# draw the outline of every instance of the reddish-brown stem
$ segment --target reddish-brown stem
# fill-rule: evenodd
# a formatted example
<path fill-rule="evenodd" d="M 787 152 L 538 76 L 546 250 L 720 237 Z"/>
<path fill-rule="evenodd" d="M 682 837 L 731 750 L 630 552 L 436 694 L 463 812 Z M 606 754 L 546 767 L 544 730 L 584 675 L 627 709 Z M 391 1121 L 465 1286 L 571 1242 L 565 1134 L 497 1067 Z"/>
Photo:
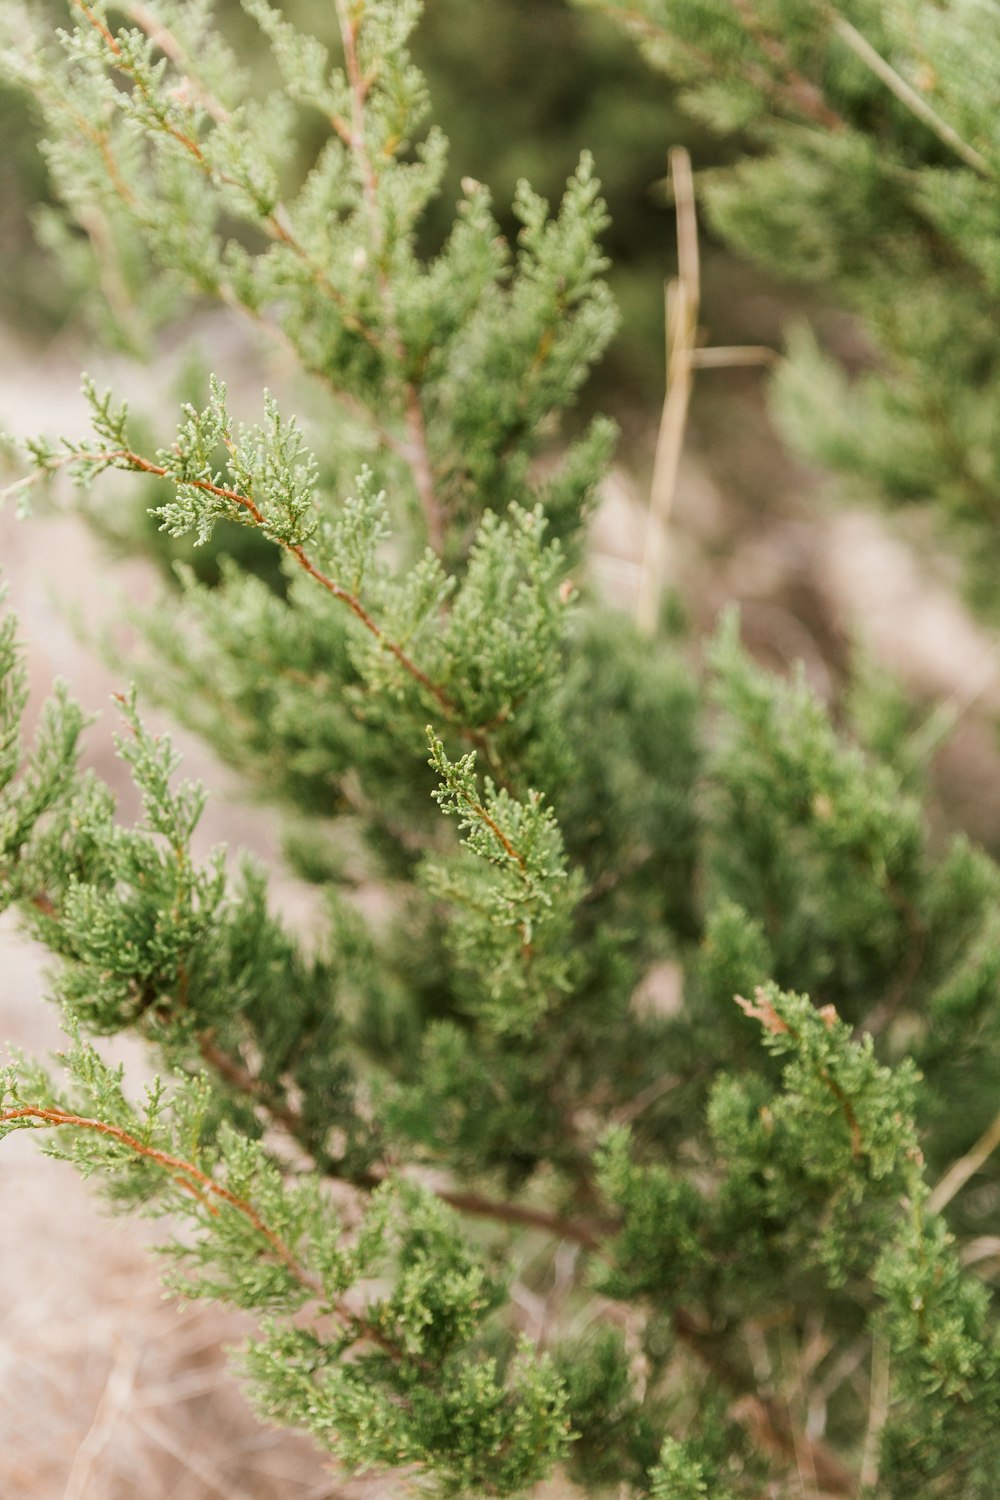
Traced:
<path fill-rule="evenodd" d="M 840 1105 L 851 1137 L 852 1153 L 855 1160 L 859 1160 L 864 1153 L 862 1134 L 852 1102 L 843 1089 L 827 1070 L 820 1070 L 820 1078 Z"/>
<path fill-rule="evenodd" d="M 408 441 L 391 444 L 409 465 L 421 505 L 430 542 L 436 552 L 443 550 L 444 518 L 436 497 L 419 389 L 405 374 L 406 354 L 398 328 L 390 284 L 384 266 L 378 265 L 379 288 L 386 320 L 386 334 L 403 382 L 404 416 Z M 352 148 L 358 160 L 378 255 L 377 179 L 364 143 L 364 101 L 368 90 L 357 61 L 354 29 L 339 7 L 352 102 L 352 128 L 337 120 L 333 125 Z M 293 233 L 284 205 L 278 204 L 260 220 L 269 238 L 284 245 L 305 265 L 325 296 L 339 308 L 346 327 L 363 339 L 378 353 L 384 352 L 380 337 L 348 308 L 344 296 Z M 211 164 L 197 139 L 165 119 L 160 127 L 183 147 L 204 172 L 228 186 L 243 190 L 241 182 Z M 140 3 L 129 6 L 130 16 L 177 66 L 181 52 L 172 34 L 157 24 Z M 123 71 L 145 97 L 148 93 L 141 79 L 123 61 L 121 45 L 84 0 L 70 1 L 96 29 Z M 122 199 L 131 204 L 132 193 L 118 175 L 114 159 L 108 159 L 109 172 Z M 226 118 L 226 111 L 209 95 L 201 101 L 217 122 Z M 106 141 L 100 145 L 107 157 Z"/>
<path fill-rule="evenodd" d="M 292 557 L 302 569 L 336 599 L 345 604 L 362 624 L 397 661 L 410 676 L 433 697 L 451 722 L 456 722 L 458 710 L 443 687 L 434 681 L 410 658 L 399 644 L 386 635 L 355 594 L 338 584 L 315 565 L 301 545 L 273 539 Z M 164 478 L 236 504 L 250 516 L 254 524 L 266 529 L 266 519 L 252 498 L 239 491 L 199 478 L 175 478 L 168 469 L 129 449 L 121 449 L 95 453 L 75 451 L 51 460 L 45 467 L 50 471 L 74 462 L 114 465 L 118 463 L 132 470 Z M 464 737 L 488 750 L 484 737 L 479 731 L 458 725 Z"/>
<path fill-rule="evenodd" d="M 85 0 L 70 0 L 72 4 L 100 34 L 111 52 L 117 57 L 121 56 L 121 47 L 117 40 L 109 29 L 93 11 Z"/>
<path fill-rule="evenodd" d="M 484 1217 L 510 1224 L 541 1230 L 559 1239 L 569 1240 L 591 1250 L 599 1249 L 603 1237 L 614 1233 L 618 1226 L 613 1222 L 599 1223 L 570 1219 L 528 1206 L 491 1199 L 475 1193 L 449 1189 L 435 1189 L 435 1195 L 461 1213 L 476 1217 Z"/>
<path fill-rule="evenodd" d="M 0 1112 L 0 1124 L 20 1119 L 37 1119 L 45 1125 L 90 1130 L 110 1138 L 137 1154 L 157 1164 L 184 1190 L 205 1206 L 209 1213 L 218 1215 L 218 1202 L 226 1204 L 242 1215 L 266 1242 L 274 1255 L 304 1289 L 343 1320 L 357 1337 L 376 1345 L 397 1362 L 406 1357 L 404 1351 L 377 1327 L 352 1310 L 342 1301 L 328 1296 L 321 1280 L 306 1269 L 283 1240 L 266 1222 L 250 1202 L 234 1193 L 189 1161 L 153 1147 L 120 1127 L 99 1119 L 83 1116 L 59 1109 L 22 1105 Z"/>
<path fill-rule="evenodd" d="M 270 1118 L 297 1139 L 304 1134 L 304 1123 L 300 1114 L 291 1108 L 274 1099 L 271 1091 L 249 1072 L 241 1061 L 219 1048 L 209 1032 L 201 1032 L 197 1038 L 199 1051 L 204 1061 L 232 1087 L 259 1102 Z"/>
<path fill-rule="evenodd" d="M 225 123 L 229 118 L 229 113 L 218 99 L 191 77 L 188 71 L 188 61 L 183 48 L 171 31 L 138 0 L 129 0 L 126 10 L 129 17 L 151 40 L 179 71 L 183 71 L 184 83 L 209 115 L 218 123 Z"/>
<path fill-rule="evenodd" d="M 27 1117 L 55 1126 L 67 1126 L 94 1131 L 118 1142 L 137 1154 L 154 1162 L 165 1170 L 181 1188 L 202 1203 L 212 1215 L 218 1215 L 219 1209 L 212 1199 L 218 1199 L 239 1211 L 268 1242 L 278 1257 L 298 1281 L 320 1297 L 324 1295 L 322 1285 L 303 1268 L 286 1245 L 265 1223 L 251 1204 L 234 1194 L 192 1163 L 151 1146 L 120 1127 L 106 1121 L 79 1115 L 59 1109 L 34 1106 L 18 1106 L 4 1111 L 0 1116 L 0 1124 Z"/>
<path fill-rule="evenodd" d="M 617 1227 L 613 1220 L 601 1223 L 574 1220 L 541 1209 L 491 1198 L 477 1193 L 443 1187 L 435 1187 L 430 1190 L 442 1201 L 464 1214 L 541 1230 L 558 1238 L 572 1241 L 592 1250 L 599 1248 L 602 1236 L 613 1233 Z M 271 1091 L 249 1072 L 242 1062 L 220 1049 L 208 1033 L 202 1033 L 198 1039 L 201 1056 L 215 1072 L 234 1088 L 256 1101 L 271 1120 L 285 1129 L 308 1152 L 304 1122 L 300 1114 L 290 1106 L 274 1099 Z M 371 1190 L 387 1179 L 387 1171 L 374 1169 L 346 1179 L 328 1171 L 324 1175 L 353 1187 Z"/>
<path fill-rule="evenodd" d="M 846 129 L 846 122 L 827 102 L 820 89 L 800 73 L 791 60 L 785 46 L 762 22 L 755 9 L 755 0 L 731 0 L 734 10 L 747 33 L 774 69 L 777 76 L 777 84 L 783 91 L 786 101 L 793 111 L 834 133 L 838 133 Z"/>
<path fill-rule="evenodd" d="M 523 873 L 526 869 L 526 860 L 503 832 L 497 823 L 482 805 L 473 799 L 466 799 L 470 808 L 475 814 L 489 829 L 499 842 L 508 856 L 517 863 Z"/>

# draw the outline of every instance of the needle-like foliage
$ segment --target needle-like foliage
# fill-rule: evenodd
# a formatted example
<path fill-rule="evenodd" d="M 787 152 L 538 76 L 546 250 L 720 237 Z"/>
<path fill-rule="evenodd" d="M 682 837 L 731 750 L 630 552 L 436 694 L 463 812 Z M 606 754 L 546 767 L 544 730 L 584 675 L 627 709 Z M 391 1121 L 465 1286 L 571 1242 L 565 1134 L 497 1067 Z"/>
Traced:
<path fill-rule="evenodd" d="M 523 185 L 516 245 L 500 238 L 483 186 L 467 181 L 450 237 L 429 255 L 419 235 L 445 152 L 406 46 L 417 8 L 391 0 L 337 0 L 333 53 L 263 0 L 244 0 L 283 78 L 273 96 L 258 100 L 203 0 L 70 0 L 67 29 L 49 34 L 31 5 L 5 7 L 5 72 L 28 87 L 46 123 L 50 171 L 103 318 L 138 340 L 189 298 L 216 298 L 291 350 L 326 402 L 320 423 L 265 393 L 255 423 L 233 418 L 222 371 L 151 443 L 124 406 L 89 383 L 90 432 L 28 443 L 18 498 L 63 475 L 100 508 L 109 483 L 138 485 L 165 532 L 204 545 L 237 524 L 273 555 L 266 577 L 225 559 L 214 587 L 193 576 L 137 619 L 145 645 L 121 709 L 119 752 L 141 796 L 135 825 L 119 820 L 111 791 L 77 764 L 84 717 L 59 687 L 29 748 L 19 736 L 27 696 L 12 618 L 0 618 L 0 898 L 53 953 L 50 987 L 71 1038 L 55 1072 L 19 1059 L 0 1078 L 0 1134 L 27 1129 L 101 1183 L 117 1208 L 164 1216 L 172 1288 L 249 1310 L 260 1324 L 242 1359 L 252 1399 L 265 1418 L 305 1429 L 352 1474 L 392 1472 L 396 1487 L 464 1498 L 520 1494 L 546 1479 L 596 1495 L 725 1500 L 784 1494 L 992 1499 L 1000 1460 L 1000 1347 L 988 1276 L 1000 1234 L 993 1146 L 1000 1051 L 1000 871 L 964 840 L 933 845 L 913 786 L 830 717 L 801 679 L 782 681 L 752 666 L 726 620 L 700 669 L 664 634 L 649 644 L 595 598 L 584 573 L 583 520 L 611 444 L 605 422 L 557 450 L 549 440 L 615 326 L 597 241 L 605 219 L 588 157 L 555 212 Z M 754 196 L 770 213 L 811 161 L 817 204 L 843 172 L 852 186 L 838 235 L 788 236 L 788 256 L 879 298 L 908 255 L 919 295 L 877 384 L 876 415 L 899 396 L 902 443 L 933 371 L 935 331 L 919 310 L 947 229 L 935 187 L 979 193 L 976 71 L 963 95 L 940 83 L 964 152 L 891 91 L 830 8 L 649 4 L 626 15 L 685 82 L 701 112 L 757 132 L 768 150 L 716 196 L 719 218 L 735 225 Z M 288 815 L 290 860 L 324 895 L 322 931 L 308 942 L 272 914 L 262 872 L 193 852 L 204 797 L 139 713 L 143 696 L 161 701 Z M 872 43 L 940 47 L 941 65 L 970 56 L 962 26 L 950 38 L 926 8 L 890 6 Z M 148 1042 L 161 1073 L 142 1101 L 92 1040 L 128 1031 Z M 329 136 L 301 181 L 290 165 L 300 110 L 319 111 Z M 921 420 L 922 451 L 943 464 L 947 431 Z"/>

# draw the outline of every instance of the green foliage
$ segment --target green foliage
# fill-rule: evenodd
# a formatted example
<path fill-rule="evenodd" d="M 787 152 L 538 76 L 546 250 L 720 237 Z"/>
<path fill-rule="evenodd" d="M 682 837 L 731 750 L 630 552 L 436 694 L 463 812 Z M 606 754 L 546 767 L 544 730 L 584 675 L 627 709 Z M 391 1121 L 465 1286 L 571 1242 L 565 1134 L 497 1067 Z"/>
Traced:
<path fill-rule="evenodd" d="M 943 532 L 964 549 L 971 592 L 981 607 L 993 613 L 998 538 L 993 500 L 1000 482 L 1000 446 L 994 419 L 1000 367 L 993 309 L 1000 271 L 996 235 L 1000 154 L 994 86 L 1000 59 L 995 0 L 915 0 L 807 7 L 790 0 L 730 5 L 729 0 L 576 0 L 613 17 L 634 34 L 653 64 L 677 82 L 684 105 L 717 132 L 745 131 L 751 149 L 730 169 L 705 174 L 705 196 L 711 223 L 732 246 L 787 278 L 813 284 L 859 315 L 871 352 L 854 380 L 808 336 L 793 337 L 775 380 L 774 399 L 780 422 L 802 452 L 843 476 L 848 492 L 874 494 L 894 504 L 933 504 Z"/>
<path fill-rule="evenodd" d="M 683 1445 L 674 1439 L 667 1438 L 661 1450 L 658 1462 L 651 1475 L 652 1487 L 650 1493 L 653 1500 L 701 1500 L 709 1494 L 700 1464 L 686 1453 Z"/>
<path fill-rule="evenodd" d="M 283 85 L 261 100 L 204 6 L 163 0 L 154 12 L 73 1 L 73 26 L 56 38 L 13 27 L 5 70 L 33 92 L 46 119 L 53 185 L 125 301 L 140 290 L 151 327 L 193 294 L 220 299 L 286 341 L 319 385 L 320 419 L 300 426 L 265 395 L 263 422 L 240 426 L 218 375 L 159 446 L 89 384 L 90 436 L 30 442 L 17 494 L 65 474 L 101 527 L 108 470 L 142 483 L 161 526 L 204 545 L 217 525 L 240 524 L 278 559 L 277 588 L 233 558 L 136 616 L 145 653 L 129 665 L 141 693 L 167 705 L 289 815 L 289 854 L 324 892 L 324 917 L 307 940 L 271 915 L 262 874 L 191 852 L 204 797 L 125 695 L 119 751 L 141 796 L 138 824 L 123 826 L 109 790 L 77 765 L 82 713 L 57 689 L 29 750 L 20 741 L 26 690 L 11 620 L 0 620 L 0 893 L 55 957 L 49 988 L 67 1017 L 64 1083 L 24 1059 L 3 1072 L 0 1133 L 29 1128 L 103 1185 L 117 1207 L 165 1216 L 171 1287 L 248 1310 L 260 1325 L 242 1359 L 254 1401 L 266 1417 L 304 1428 L 351 1472 L 398 1469 L 441 1496 L 516 1495 L 559 1471 L 580 1490 L 674 1500 L 775 1494 L 808 1472 L 822 1494 L 988 1495 L 996 1470 L 1000 1380 L 995 1308 L 974 1248 L 997 1240 L 997 1172 L 985 1147 L 1000 1080 L 1000 872 L 965 840 L 932 846 L 914 786 L 920 759 L 898 714 L 837 728 L 801 678 L 781 682 L 752 666 L 727 620 L 697 672 L 676 640 L 646 641 L 600 606 L 583 576 L 583 521 L 611 441 L 600 422 L 556 463 L 545 448 L 615 324 L 597 241 L 606 219 L 587 157 L 555 213 L 526 185 L 516 191 L 517 244 L 503 241 L 482 185 L 468 180 L 447 243 L 428 258 L 421 236 L 444 170 L 444 149 L 407 47 L 415 6 L 341 0 L 339 56 L 262 0 L 245 7 L 270 43 Z M 684 78 L 696 108 L 763 133 L 753 190 L 777 212 L 781 164 L 815 159 L 810 203 L 827 204 L 832 163 L 852 171 L 842 239 L 782 231 L 800 273 L 838 278 L 893 244 L 909 183 L 858 129 L 836 131 L 812 78 L 831 17 L 778 6 L 748 31 L 745 7 L 679 6 L 668 37 L 654 0 L 629 12 Z M 823 86 L 914 159 L 948 143 L 883 96 L 846 41 Z M 167 1076 L 137 1106 L 88 1038 L 130 1031 L 147 1040 Z M 300 181 L 293 168 L 301 109 L 330 132 Z M 718 214 L 739 221 L 743 170 L 716 194 Z M 772 117 L 811 124 L 785 138 Z M 965 57 L 963 28 L 941 50 Z M 743 81 L 719 92 L 722 63 Z"/>

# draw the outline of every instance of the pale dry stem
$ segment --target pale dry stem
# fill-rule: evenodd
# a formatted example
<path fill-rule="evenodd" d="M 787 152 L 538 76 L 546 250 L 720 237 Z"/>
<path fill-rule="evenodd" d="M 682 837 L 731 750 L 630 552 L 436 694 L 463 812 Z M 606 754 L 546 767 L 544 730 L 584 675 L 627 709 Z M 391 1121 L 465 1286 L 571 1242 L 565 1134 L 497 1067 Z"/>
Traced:
<path fill-rule="evenodd" d="M 636 606 L 636 624 L 641 633 L 651 637 L 657 625 L 665 579 L 668 531 L 674 500 L 692 384 L 692 355 L 696 344 L 700 296 L 700 274 L 697 223 L 691 162 L 687 149 L 676 147 L 669 154 L 669 170 L 673 182 L 677 220 L 678 276 L 667 287 L 667 385 L 656 446 L 645 541 Z"/>

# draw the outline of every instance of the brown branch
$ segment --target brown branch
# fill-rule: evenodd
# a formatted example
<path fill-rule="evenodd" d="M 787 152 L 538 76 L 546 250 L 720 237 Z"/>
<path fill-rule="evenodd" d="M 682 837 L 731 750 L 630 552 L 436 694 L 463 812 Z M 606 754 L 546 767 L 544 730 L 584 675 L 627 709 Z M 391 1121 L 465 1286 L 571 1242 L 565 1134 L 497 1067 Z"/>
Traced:
<path fill-rule="evenodd" d="M 82 1116 L 59 1109 L 33 1106 L 18 1106 L 0 1112 L 0 1124 L 26 1118 L 40 1120 L 43 1125 L 91 1130 L 110 1138 L 161 1167 L 181 1188 L 203 1204 L 213 1216 L 220 1211 L 213 1198 L 231 1207 L 242 1215 L 270 1246 L 272 1252 L 301 1286 L 348 1325 L 357 1338 L 376 1345 L 397 1362 L 412 1357 L 376 1326 L 348 1307 L 342 1299 L 330 1299 L 320 1279 L 305 1268 L 290 1248 L 266 1222 L 249 1200 L 240 1197 L 189 1161 L 153 1147 L 120 1127 L 99 1119 Z"/>
<path fill-rule="evenodd" d="M 379 643 L 426 692 L 434 698 L 445 715 L 464 737 L 490 754 L 488 744 L 482 732 L 458 723 L 458 708 L 442 686 L 434 681 L 410 658 L 399 644 L 386 634 L 369 613 L 356 595 L 338 584 L 315 565 L 301 545 L 271 538 L 291 556 L 301 568 L 335 598 L 346 605 L 360 622 Z M 76 450 L 48 460 L 36 473 L 3 491 L 4 497 L 39 480 L 42 476 L 75 462 L 123 466 L 130 470 L 169 479 L 177 485 L 192 488 L 237 505 L 249 515 L 254 525 L 267 529 L 267 520 L 251 496 L 204 479 L 176 477 L 166 466 L 154 462 L 129 448 L 95 453 Z"/>
<path fill-rule="evenodd" d="M 473 798 L 467 797 L 464 800 L 477 817 L 485 824 L 499 842 L 508 856 L 517 863 L 522 873 L 527 871 L 527 863 L 525 858 L 504 833 L 497 823 L 483 806 Z"/>
<path fill-rule="evenodd" d="M 102 1120 L 82 1116 L 59 1109 L 33 1106 L 20 1106 L 0 1112 L 0 1124 L 23 1118 L 33 1118 L 52 1126 L 67 1126 L 94 1131 L 113 1140 L 162 1167 L 178 1186 L 202 1203 L 215 1216 L 220 1210 L 210 1199 L 216 1198 L 239 1211 L 268 1242 L 279 1259 L 299 1282 L 321 1299 L 325 1296 L 322 1284 L 302 1267 L 290 1249 L 264 1221 L 249 1202 L 239 1197 L 192 1163 L 153 1147 L 118 1126 Z"/>
<path fill-rule="evenodd" d="M 203 1060 L 234 1089 L 247 1095 L 262 1106 L 273 1121 L 283 1127 L 301 1144 L 299 1137 L 306 1133 L 302 1116 L 290 1106 L 275 1099 L 272 1093 L 262 1081 L 251 1074 L 240 1059 L 234 1057 L 215 1044 L 212 1033 L 205 1031 L 197 1034 L 198 1049 Z"/>
<path fill-rule="evenodd" d="M 822 1081 L 834 1096 L 840 1105 L 846 1121 L 851 1138 L 853 1159 L 859 1160 L 864 1153 L 863 1139 L 859 1123 L 851 1100 L 839 1084 L 826 1069 L 821 1069 L 819 1075 Z"/>
<path fill-rule="evenodd" d="M 122 50 L 120 45 L 110 30 L 94 12 L 85 0 L 70 0 L 71 5 L 81 13 L 89 23 L 102 37 L 111 52 L 117 57 L 121 57 Z"/>
<path fill-rule="evenodd" d="M 444 1187 L 430 1187 L 432 1193 L 460 1213 L 541 1230 L 558 1238 L 572 1241 L 592 1250 L 599 1248 L 602 1234 L 612 1233 L 617 1226 L 611 1221 L 604 1223 L 574 1220 L 540 1209 L 496 1199 L 472 1192 Z M 260 1105 L 272 1121 L 283 1127 L 311 1157 L 303 1117 L 287 1103 L 274 1099 L 272 1092 L 239 1061 L 219 1048 L 208 1032 L 198 1035 L 199 1050 L 204 1061 L 228 1083 Z M 385 1168 L 370 1170 L 346 1177 L 331 1170 L 322 1171 L 328 1179 L 356 1188 L 370 1191 L 388 1179 L 389 1173 Z"/>
<path fill-rule="evenodd" d="M 756 13 L 755 0 L 731 0 L 731 4 L 745 30 L 779 76 L 775 80 L 776 85 L 783 90 L 786 101 L 794 111 L 831 132 L 839 133 L 848 127 L 844 118 L 828 104 L 821 90 L 795 67 L 783 42 L 768 29 Z"/>
<path fill-rule="evenodd" d="M 483 1217 L 509 1224 L 542 1230 L 559 1239 L 571 1241 L 591 1250 L 599 1249 L 603 1238 L 614 1232 L 618 1226 L 612 1221 L 603 1222 L 574 1220 L 528 1206 L 491 1199 L 475 1193 L 449 1189 L 438 1188 L 433 1190 L 436 1196 L 460 1212 L 476 1217 Z"/>

